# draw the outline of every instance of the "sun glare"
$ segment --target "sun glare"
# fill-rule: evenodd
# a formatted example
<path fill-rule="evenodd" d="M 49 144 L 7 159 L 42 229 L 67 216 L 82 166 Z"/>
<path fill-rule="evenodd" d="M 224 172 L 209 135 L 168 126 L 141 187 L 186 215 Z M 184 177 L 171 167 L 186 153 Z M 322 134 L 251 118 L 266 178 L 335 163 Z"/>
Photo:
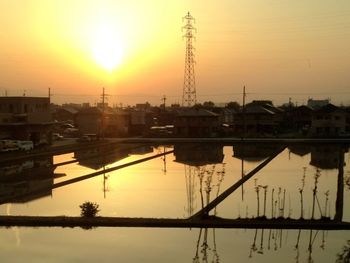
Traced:
<path fill-rule="evenodd" d="M 109 26 L 103 26 L 98 29 L 94 37 L 93 52 L 94 57 L 97 63 L 106 70 L 111 71 L 121 64 L 123 59 L 124 52 L 123 48 L 123 44 L 120 36 L 118 36 L 117 32 L 112 30 Z"/>

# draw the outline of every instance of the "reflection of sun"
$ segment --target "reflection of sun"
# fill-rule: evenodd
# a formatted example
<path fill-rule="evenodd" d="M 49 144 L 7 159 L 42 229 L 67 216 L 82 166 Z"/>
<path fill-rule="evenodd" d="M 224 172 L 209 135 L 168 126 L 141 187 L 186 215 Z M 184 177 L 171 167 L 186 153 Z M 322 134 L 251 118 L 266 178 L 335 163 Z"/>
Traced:
<path fill-rule="evenodd" d="M 123 57 L 123 44 L 120 38 L 117 34 L 117 32 L 114 32 L 111 28 L 107 26 L 103 26 L 98 29 L 94 37 L 93 44 L 93 54 L 95 59 L 98 64 L 107 70 L 112 71 L 116 67 L 121 64 Z"/>

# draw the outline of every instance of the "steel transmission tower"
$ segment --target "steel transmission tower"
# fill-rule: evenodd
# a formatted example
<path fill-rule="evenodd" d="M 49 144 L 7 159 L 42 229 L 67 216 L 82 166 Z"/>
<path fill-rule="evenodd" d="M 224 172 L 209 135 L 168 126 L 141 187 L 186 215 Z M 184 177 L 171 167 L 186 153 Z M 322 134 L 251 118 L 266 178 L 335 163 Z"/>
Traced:
<path fill-rule="evenodd" d="M 195 77 L 194 64 L 195 66 L 194 53 L 193 41 L 195 38 L 194 33 L 196 32 L 196 28 L 193 25 L 194 19 L 188 11 L 186 16 L 183 18 L 186 22 L 182 29 L 185 30 L 184 38 L 186 38 L 186 44 L 185 63 L 184 78 L 183 89 L 182 106 L 190 107 L 196 104 L 196 96 Z"/>

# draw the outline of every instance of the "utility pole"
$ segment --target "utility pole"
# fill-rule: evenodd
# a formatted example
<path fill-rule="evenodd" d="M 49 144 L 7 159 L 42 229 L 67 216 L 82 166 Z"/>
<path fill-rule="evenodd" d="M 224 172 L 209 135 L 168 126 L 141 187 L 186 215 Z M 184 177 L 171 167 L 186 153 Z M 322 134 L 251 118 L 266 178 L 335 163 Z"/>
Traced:
<path fill-rule="evenodd" d="M 194 19 L 188 11 L 186 16 L 182 20 L 186 20 L 186 24 L 181 28 L 186 31 L 183 36 L 186 40 L 185 63 L 184 78 L 183 89 L 182 106 L 186 107 L 190 107 L 196 105 L 196 89 L 194 65 L 195 65 L 194 54 L 193 39 L 195 38 L 194 33 L 196 29 L 193 25 Z"/>
<path fill-rule="evenodd" d="M 166 97 L 164 94 L 161 100 L 163 101 L 163 106 L 165 110 L 166 107 Z"/>
<path fill-rule="evenodd" d="M 49 104 L 51 101 L 51 89 L 49 86 L 48 91 Z"/>
<path fill-rule="evenodd" d="M 105 93 L 105 88 L 103 87 L 101 98 L 102 100 L 102 108 L 101 125 L 101 132 L 102 140 L 104 140 L 104 135 L 105 137 L 104 131 L 105 133 L 105 126 L 104 128 L 105 124 L 105 99 L 107 95 Z"/>
<path fill-rule="evenodd" d="M 243 101 L 242 105 L 243 121 L 243 134 L 242 138 L 244 138 L 246 135 L 246 112 L 245 105 L 246 93 L 245 86 L 243 86 Z"/>

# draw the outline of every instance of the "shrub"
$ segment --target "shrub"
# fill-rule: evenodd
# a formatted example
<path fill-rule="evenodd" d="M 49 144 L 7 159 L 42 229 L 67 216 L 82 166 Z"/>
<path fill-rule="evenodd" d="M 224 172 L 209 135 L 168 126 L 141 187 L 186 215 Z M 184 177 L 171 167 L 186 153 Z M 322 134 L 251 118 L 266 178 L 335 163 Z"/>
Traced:
<path fill-rule="evenodd" d="M 81 209 L 81 216 L 84 217 L 95 217 L 98 213 L 101 210 L 97 209 L 99 208 L 99 206 L 98 204 L 86 201 L 87 202 L 85 202 L 79 206 Z"/>

